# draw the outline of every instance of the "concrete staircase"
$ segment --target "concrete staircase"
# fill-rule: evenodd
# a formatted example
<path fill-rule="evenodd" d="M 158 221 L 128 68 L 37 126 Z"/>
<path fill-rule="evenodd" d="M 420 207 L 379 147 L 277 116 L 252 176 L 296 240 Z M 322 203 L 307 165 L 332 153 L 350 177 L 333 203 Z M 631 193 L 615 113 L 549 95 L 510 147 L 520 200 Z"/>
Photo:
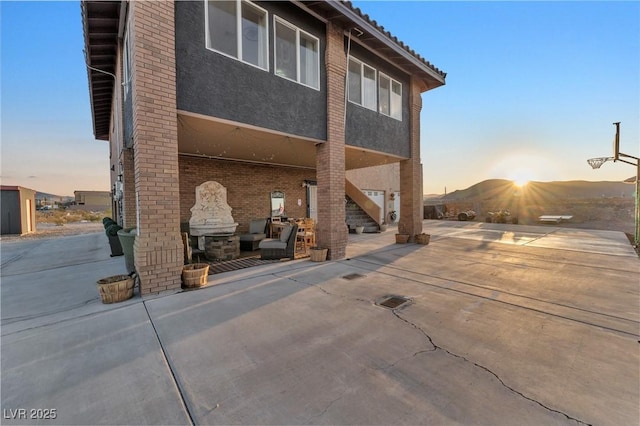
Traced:
<path fill-rule="evenodd" d="M 347 196 L 347 201 L 345 206 L 346 214 L 346 222 L 349 228 L 349 232 L 355 232 L 356 225 L 364 226 L 364 233 L 375 233 L 379 232 L 379 227 L 376 221 L 372 218 L 359 206 L 349 197 Z"/>

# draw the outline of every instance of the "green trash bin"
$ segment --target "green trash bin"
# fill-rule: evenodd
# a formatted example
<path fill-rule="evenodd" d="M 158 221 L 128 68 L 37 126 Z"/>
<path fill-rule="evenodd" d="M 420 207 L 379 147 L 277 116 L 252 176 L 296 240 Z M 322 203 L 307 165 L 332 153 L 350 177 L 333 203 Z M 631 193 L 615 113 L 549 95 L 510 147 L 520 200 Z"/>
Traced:
<path fill-rule="evenodd" d="M 126 269 L 128 274 L 132 274 L 135 270 L 134 247 L 135 240 L 136 234 L 136 228 L 129 228 L 118 231 L 118 237 L 120 241 L 124 255 Z"/>

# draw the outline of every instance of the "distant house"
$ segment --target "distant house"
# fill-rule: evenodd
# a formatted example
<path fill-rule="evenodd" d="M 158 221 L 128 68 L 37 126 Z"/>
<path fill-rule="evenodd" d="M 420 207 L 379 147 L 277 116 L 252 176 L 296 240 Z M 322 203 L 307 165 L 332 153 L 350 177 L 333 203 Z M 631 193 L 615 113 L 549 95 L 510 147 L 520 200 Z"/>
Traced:
<path fill-rule="evenodd" d="M 125 227 L 137 226 L 135 260 L 142 295 L 180 288 L 183 253 L 180 225 L 189 221 L 197 186 L 208 180 L 217 181 L 228 190 L 228 202 L 241 232 L 247 230 L 251 219 L 271 216 L 271 193 L 283 194 L 284 210 L 289 217 L 316 218 L 316 243 L 329 249 L 330 260 L 345 257 L 347 241 L 345 198 L 351 198 L 378 224 L 393 210 L 400 210 L 398 231 L 411 235 L 422 233 L 422 166 L 420 162 L 420 117 L 422 94 L 445 84 L 445 74 L 347 1 L 128 1 L 82 1 L 81 6 L 94 133 L 97 139 L 109 141 L 111 178 L 114 202 L 113 216 Z M 385 165 L 393 174 L 393 181 L 381 179 Z M 375 165 L 374 172 L 357 174 Z"/>
<path fill-rule="evenodd" d="M 17 234 L 21 235 L 36 232 L 35 215 L 35 207 L 36 209 L 35 197 L 36 191 L 34 190 L 18 186 L 9 186 L 1 185 L 1 192 L 0 206 L 1 214 L 1 229 L 0 234 L 4 235 L 9 234 Z"/>
<path fill-rule="evenodd" d="M 104 211 L 111 208 L 111 193 L 108 191 L 74 191 L 75 201 L 74 209 L 86 210 L 87 211 Z"/>

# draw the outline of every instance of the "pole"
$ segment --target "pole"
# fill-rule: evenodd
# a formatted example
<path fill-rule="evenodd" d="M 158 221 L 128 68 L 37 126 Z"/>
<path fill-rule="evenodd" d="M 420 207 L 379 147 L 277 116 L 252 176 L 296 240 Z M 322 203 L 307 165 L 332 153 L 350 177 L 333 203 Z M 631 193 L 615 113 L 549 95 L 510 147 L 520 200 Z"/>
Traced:
<path fill-rule="evenodd" d="M 634 241 L 636 247 L 640 247 L 640 159 L 637 159 L 636 162 L 637 168 L 636 175 L 636 179 L 635 208 L 635 243 Z"/>

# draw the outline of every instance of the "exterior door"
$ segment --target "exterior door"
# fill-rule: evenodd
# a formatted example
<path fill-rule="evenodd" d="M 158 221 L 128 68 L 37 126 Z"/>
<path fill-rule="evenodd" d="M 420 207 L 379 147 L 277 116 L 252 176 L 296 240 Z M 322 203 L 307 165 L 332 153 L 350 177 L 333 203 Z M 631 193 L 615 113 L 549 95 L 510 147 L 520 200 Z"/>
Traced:
<path fill-rule="evenodd" d="M 308 184 L 307 187 L 308 212 L 308 217 L 312 218 L 317 223 L 317 185 L 313 184 Z"/>
<path fill-rule="evenodd" d="M 30 233 L 33 232 L 32 208 L 32 200 L 30 199 L 26 199 L 26 229 L 26 233 Z"/>

